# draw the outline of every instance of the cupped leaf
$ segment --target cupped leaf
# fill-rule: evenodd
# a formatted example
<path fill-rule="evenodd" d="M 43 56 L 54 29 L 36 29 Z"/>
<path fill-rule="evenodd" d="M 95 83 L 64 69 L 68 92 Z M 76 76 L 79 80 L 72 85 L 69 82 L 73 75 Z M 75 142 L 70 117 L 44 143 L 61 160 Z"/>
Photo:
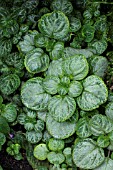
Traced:
<path fill-rule="evenodd" d="M 64 122 L 58 122 L 53 119 L 51 115 L 48 114 L 46 122 L 46 126 L 48 131 L 54 138 L 59 139 L 65 139 L 71 136 L 75 133 L 76 123 L 74 120 L 68 120 Z"/>
<path fill-rule="evenodd" d="M 2 75 L 0 78 L 0 90 L 3 94 L 8 95 L 13 94 L 11 93 L 15 92 L 16 89 L 17 91 L 17 89 L 20 85 L 20 81 L 19 77 L 15 74 L 11 74 L 7 75 Z"/>
<path fill-rule="evenodd" d="M 60 39 L 65 37 L 68 33 L 69 29 L 69 23 L 68 19 L 65 15 L 65 14 L 59 11 L 55 11 L 57 12 L 53 11 L 55 12 L 44 14 L 39 21 L 38 26 L 41 33 L 48 37 L 56 39 Z"/>
<path fill-rule="evenodd" d="M 36 77 L 38 78 L 34 78 L 30 79 L 25 83 L 24 84 L 22 87 L 21 92 L 21 96 L 23 104 L 27 107 L 33 110 L 43 110 L 47 108 L 49 99 L 50 99 L 50 95 L 46 93 L 43 87 L 43 83 L 42 85 L 43 79 L 40 77 Z"/>
<path fill-rule="evenodd" d="M 48 106 L 49 114 L 51 114 L 51 115 L 55 120 L 59 122 L 63 122 L 70 118 L 74 113 L 76 108 L 76 104 L 75 100 L 71 97 L 68 96 L 68 95 L 64 97 L 63 97 L 59 95 L 55 96 L 53 96 L 49 102 Z"/>
<path fill-rule="evenodd" d="M 27 130 L 26 134 L 26 138 L 28 141 L 29 142 L 33 144 L 35 144 L 39 142 L 41 140 L 42 136 L 42 132 L 38 132 L 32 131 L 28 132 Z"/>
<path fill-rule="evenodd" d="M 15 121 L 16 117 L 17 117 L 17 113 L 15 105 L 11 103 L 10 103 L 6 105 L 1 114 L 4 118 L 5 117 L 8 122 L 12 122 Z"/>
<path fill-rule="evenodd" d="M 84 26 L 83 24 L 82 31 L 82 35 L 84 39 L 85 42 L 91 42 L 93 40 L 94 36 L 95 30 L 94 26 L 93 26 L 89 24 L 85 24 Z"/>
<path fill-rule="evenodd" d="M 43 81 L 43 86 L 46 92 L 50 94 L 56 94 L 58 91 L 58 86 L 60 82 L 60 79 L 58 77 L 52 76 L 48 76 L 50 77 L 46 77 Z"/>
<path fill-rule="evenodd" d="M 81 23 L 80 19 L 76 18 L 71 16 L 69 20 L 70 20 L 70 32 L 77 32 L 81 27 Z"/>
<path fill-rule="evenodd" d="M 77 49 L 70 47 L 66 47 L 64 50 L 64 52 L 63 57 L 66 58 L 73 56 L 77 54 L 81 54 L 85 56 L 85 58 L 89 58 L 93 55 L 95 54 L 95 50 L 89 49 Z"/>
<path fill-rule="evenodd" d="M 86 58 L 82 55 L 75 55 L 71 57 L 69 57 L 63 60 L 63 69 L 66 75 L 67 75 L 71 78 L 69 79 L 80 80 L 81 80 L 86 77 L 87 73 L 88 75 L 89 68 Z"/>
<path fill-rule="evenodd" d="M 67 15 L 68 15 L 73 11 L 73 7 L 71 2 L 68 0 L 53 0 L 51 4 L 51 9 L 54 11 L 61 11 Z"/>
<path fill-rule="evenodd" d="M 49 149 L 53 151 L 58 151 L 56 152 L 63 150 L 65 142 L 64 144 L 64 140 L 52 138 L 50 138 L 48 144 Z"/>
<path fill-rule="evenodd" d="M 99 147 L 104 148 L 108 147 L 109 143 L 110 145 L 109 137 L 104 135 L 100 135 L 97 140 L 97 143 Z"/>
<path fill-rule="evenodd" d="M 109 102 L 106 106 L 105 111 L 106 116 L 113 121 L 113 102 Z"/>
<path fill-rule="evenodd" d="M 106 102 L 108 95 L 108 91 L 106 86 L 102 79 L 95 75 L 90 75 L 92 76 L 89 76 L 85 79 L 84 79 L 82 83 L 84 91 L 83 89 L 83 91 L 81 95 L 77 98 L 77 102 L 79 106 L 82 110 L 89 111 L 90 111 L 97 108 L 102 104 Z"/>
<path fill-rule="evenodd" d="M 46 73 L 47 76 L 51 76 L 62 77 L 64 74 L 62 66 L 63 61 L 61 60 L 63 59 L 58 59 L 60 60 L 53 60 L 50 64 Z"/>
<path fill-rule="evenodd" d="M 86 139 L 82 140 L 81 140 L 76 143 L 73 150 L 73 159 L 74 163 L 78 166 L 77 167 L 85 169 L 93 169 L 99 166 L 103 162 L 105 158 L 104 154 L 104 150 L 97 146 L 96 142 L 93 140 L 89 138 Z"/>
<path fill-rule="evenodd" d="M 68 91 L 69 96 L 73 97 L 77 97 L 81 94 L 83 89 L 82 84 L 78 81 L 72 81 L 69 86 L 69 93 Z"/>
<path fill-rule="evenodd" d="M 62 58 L 64 47 L 64 43 L 62 42 L 56 42 L 53 47 L 53 50 L 49 53 L 51 60 L 56 60 L 60 58 Z"/>
<path fill-rule="evenodd" d="M 41 48 L 37 48 L 31 51 L 25 56 L 25 60 L 24 63 L 26 68 L 29 72 L 34 74 L 37 73 L 41 72 L 46 71 L 49 65 L 49 56 L 46 54 L 44 52 Z"/>
<path fill-rule="evenodd" d="M 34 43 L 36 47 L 41 47 L 39 48 L 44 47 L 44 49 L 47 45 L 49 40 L 49 38 L 44 36 L 45 35 L 39 34 L 37 34 L 34 38 Z"/>
<path fill-rule="evenodd" d="M 104 77 L 105 73 L 107 72 L 108 62 L 106 58 L 102 56 L 95 56 L 97 55 L 90 57 L 88 61 L 89 61 L 90 69 L 90 73 L 96 75 L 100 77 Z"/>
<path fill-rule="evenodd" d="M 34 38 L 37 34 L 39 34 L 35 29 L 34 31 L 30 31 L 24 36 L 23 41 L 20 41 L 17 46 L 19 50 L 20 51 L 24 53 L 24 54 L 28 53 L 32 50 L 35 49 Z"/>
<path fill-rule="evenodd" d="M 24 124 L 24 128 L 28 131 L 30 131 L 34 129 L 34 127 L 33 123 L 29 122 L 27 122 Z"/>
<path fill-rule="evenodd" d="M 34 129 L 35 131 L 39 131 L 40 132 L 44 130 L 44 121 L 40 120 L 37 120 L 36 125 L 35 123 Z"/>
<path fill-rule="evenodd" d="M 104 162 L 99 166 L 93 170 L 112 170 L 113 168 L 113 160 L 109 158 L 105 158 Z"/>
<path fill-rule="evenodd" d="M 111 121 L 105 116 L 100 114 L 97 114 L 95 115 L 91 118 L 89 122 L 91 131 L 94 136 L 98 136 L 102 134 L 106 134 L 111 132 L 113 129 L 113 125 Z"/>
<path fill-rule="evenodd" d="M 77 123 L 76 130 L 76 134 L 81 138 L 86 138 L 92 135 L 92 133 L 90 129 L 89 120 L 87 117 L 83 117 L 82 119 L 81 117 Z"/>
<path fill-rule="evenodd" d="M 36 146 L 35 147 L 33 153 L 34 157 L 35 157 L 39 160 L 45 160 L 47 157 L 47 153 L 48 155 L 49 151 L 46 145 L 47 144 L 40 144 Z"/>
<path fill-rule="evenodd" d="M 57 164 L 58 165 L 64 162 L 65 158 L 63 154 L 61 153 L 49 152 L 47 156 L 48 161 L 52 164 Z"/>

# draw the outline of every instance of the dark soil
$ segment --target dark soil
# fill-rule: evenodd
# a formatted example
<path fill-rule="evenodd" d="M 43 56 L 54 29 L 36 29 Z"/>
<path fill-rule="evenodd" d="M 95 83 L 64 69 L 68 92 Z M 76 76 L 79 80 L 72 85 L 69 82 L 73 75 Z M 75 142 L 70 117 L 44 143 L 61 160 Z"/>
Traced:
<path fill-rule="evenodd" d="M 23 160 L 17 161 L 19 160 L 15 160 L 13 156 L 8 155 L 6 151 L 5 152 L 5 148 L 2 148 L 2 151 L 0 151 L 0 165 L 2 166 L 3 170 L 33 170 L 31 166 L 29 164 L 26 158 L 25 153 L 23 150 L 22 157 L 23 155 Z"/>

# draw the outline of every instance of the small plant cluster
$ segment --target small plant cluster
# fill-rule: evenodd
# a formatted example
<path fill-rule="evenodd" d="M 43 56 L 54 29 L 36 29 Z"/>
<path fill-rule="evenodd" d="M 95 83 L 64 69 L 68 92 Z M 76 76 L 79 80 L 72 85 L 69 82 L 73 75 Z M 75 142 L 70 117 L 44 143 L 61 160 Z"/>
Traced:
<path fill-rule="evenodd" d="M 113 170 L 113 94 L 112 90 L 113 70 L 113 51 L 111 51 L 113 44 L 113 5 L 111 1 L 101 1 L 101 2 L 85 0 L 78 0 L 74 1 L 70 0 L 20 0 L 0 0 L 0 78 L 0 150 L 2 150 L 3 145 L 7 144 L 6 151 L 9 155 L 13 155 L 15 159 L 19 160 L 23 159 L 22 150 L 25 149 L 27 160 L 34 170 L 90 170 Z"/>

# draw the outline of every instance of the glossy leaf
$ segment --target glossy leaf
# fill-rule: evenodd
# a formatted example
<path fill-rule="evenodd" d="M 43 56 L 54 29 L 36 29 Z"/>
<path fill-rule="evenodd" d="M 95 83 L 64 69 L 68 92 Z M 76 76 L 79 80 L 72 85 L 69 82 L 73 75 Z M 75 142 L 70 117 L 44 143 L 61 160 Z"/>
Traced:
<path fill-rule="evenodd" d="M 70 32 L 77 32 L 81 27 L 81 23 L 80 19 L 74 17 L 70 17 Z"/>
<path fill-rule="evenodd" d="M 111 121 L 105 116 L 100 114 L 96 114 L 98 115 L 95 115 L 91 118 L 89 122 L 92 134 L 95 136 L 100 136 L 98 135 L 106 134 L 112 131 L 113 129 L 113 125 Z"/>
<path fill-rule="evenodd" d="M 11 93 L 15 92 L 15 90 L 17 90 L 20 85 L 20 81 L 19 77 L 15 74 L 10 74 L 8 75 L 4 75 L 6 76 L 2 75 L 0 78 L 0 90 L 3 94 L 8 95 L 13 94 Z"/>
<path fill-rule="evenodd" d="M 63 150 L 65 142 L 64 144 L 64 140 L 52 138 L 50 138 L 48 144 L 49 150 L 56 151 L 58 152 L 59 151 Z"/>
<path fill-rule="evenodd" d="M 92 47 L 96 50 L 96 54 L 99 55 L 101 54 L 106 50 L 107 46 L 107 42 L 104 40 L 100 40 L 98 41 L 94 41 L 96 42 L 92 43 L 91 47 Z"/>
<path fill-rule="evenodd" d="M 68 120 L 64 122 L 58 122 L 53 119 L 49 114 L 47 117 L 46 124 L 46 126 L 48 131 L 54 138 L 59 139 L 65 139 L 71 136 L 75 133 L 76 123 L 74 120 L 69 120 L 71 121 Z"/>
<path fill-rule="evenodd" d="M 71 2 L 68 0 L 53 0 L 51 4 L 51 9 L 54 11 L 61 11 L 67 15 L 68 15 L 73 11 L 73 7 Z"/>
<path fill-rule="evenodd" d="M 106 106 L 105 111 L 106 116 L 113 121 L 113 102 L 109 102 Z"/>
<path fill-rule="evenodd" d="M 36 47 L 41 47 L 39 48 L 44 47 L 46 47 L 48 43 L 49 39 L 50 38 L 43 36 L 45 35 L 39 34 L 37 34 L 34 38 L 34 43 Z"/>
<path fill-rule="evenodd" d="M 63 69 L 66 75 L 67 75 L 71 78 L 69 79 L 77 80 L 81 80 L 86 77 L 86 76 L 88 73 L 88 68 L 89 68 L 86 58 L 82 55 L 74 55 L 74 56 L 66 58 L 67 59 L 63 60 Z"/>
<path fill-rule="evenodd" d="M 90 76 L 89 76 L 85 79 L 83 81 L 82 86 L 83 84 L 83 89 L 84 89 L 81 95 L 77 98 L 77 102 L 79 106 L 82 110 L 89 111 L 90 111 L 99 107 L 99 105 L 100 105 L 106 102 L 108 95 L 108 91 L 106 86 L 102 80 L 97 76 L 93 75 L 92 75 Z"/>
<path fill-rule="evenodd" d="M 70 118 L 74 113 L 76 108 L 76 104 L 75 100 L 71 97 L 68 96 L 62 97 L 58 95 L 54 96 L 53 96 L 49 102 L 48 106 L 49 114 L 51 114 L 51 115 L 55 120 L 59 122 L 63 122 Z"/>
<path fill-rule="evenodd" d="M 110 143 L 109 138 L 108 136 L 100 135 L 97 140 L 97 142 L 98 146 L 102 148 L 106 148 Z"/>
<path fill-rule="evenodd" d="M 85 42 L 91 42 L 93 40 L 95 31 L 95 28 L 89 24 L 85 24 L 84 26 L 83 24 L 82 31 L 82 35 L 84 39 Z"/>
<path fill-rule="evenodd" d="M 64 162 L 65 158 L 63 154 L 61 153 L 49 152 L 47 156 L 48 161 L 52 164 L 60 164 Z"/>
<path fill-rule="evenodd" d="M 3 38 L 5 39 L 0 39 L 0 57 L 4 57 L 11 52 L 12 48 L 12 43 L 11 39 L 7 39 Z"/>
<path fill-rule="evenodd" d="M 93 170 L 112 170 L 113 166 L 113 160 L 109 158 L 105 158 L 104 162 L 99 166 Z"/>
<path fill-rule="evenodd" d="M 49 151 L 46 145 L 47 144 L 38 144 L 40 145 L 36 145 L 33 152 L 34 157 L 35 157 L 39 160 L 45 160 L 47 157 L 47 155 Z"/>
<path fill-rule="evenodd" d="M 93 169 L 99 166 L 103 162 L 105 158 L 103 149 L 101 149 L 101 148 L 97 146 L 95 141 L 89 138 L 86 139 L 82 140 L 81 140 L 76 143 L 73 150 L 73 159 L 74 163 L 78 166 L 77 167 L 85 169 Z"/>
<path fill-rule="evenodd" d="M 26 138 L 28 141 L 29 142 L 33 144 L 35 144 L 39 142 L 41 140 L 42 136 L 42 132 L 38 132 L 32 131 L 28 132 L 27 130 L 26 134 Z"/>
<path fill-rule="evenodd" d="M 31 51 L 25 56 L 25 60 L 24 63 L 26 68 L 29 72 L 34 74 L 37 73 L 41 72 L 46 71 L 49 65 L 49 56 L 46 54 L 44 52 L 41 48 L 37 48 Z"/>
<path fill-rule="evenodd" d="M 65 37 L 68 33 L 69 29 L 69 23 L 68 19 L 62 12 L 58 11 L 57 12 L 53 11 L 55 12 L 45 14 L 42 16 L 38 23 L 38 26 L 41 33 L 48 37 L 56 39 L 60 39 Z"/>
<path fill-rule="evenodd" d="M 42 83 L 43 79 L 40 77 L 36 77 L 38 78 L 34 78 L 30 79 L 25 83 L 24 84 L 22 87 L 21 92 L 21 96 L 23 104 L 27 107 L 33 110 L 43 110 L 47 108 L 49 99 L 50 99 L 50 95 L 46 93 L 44 89 L 43 88 Z"/>
<path fill-rule="evenodd" d="M 73 97 L 77 97 L 81 94 L 83 89 L 82 84 L 78 81 L 72 81 L 69 86 L 69 93 L 68 91 L 69 96 Z"/>

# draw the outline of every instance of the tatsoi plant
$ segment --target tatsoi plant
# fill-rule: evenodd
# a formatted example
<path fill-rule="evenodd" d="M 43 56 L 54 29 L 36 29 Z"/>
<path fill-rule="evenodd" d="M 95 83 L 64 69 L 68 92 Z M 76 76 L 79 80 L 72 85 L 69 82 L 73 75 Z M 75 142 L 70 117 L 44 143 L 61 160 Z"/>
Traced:
<path fill-rule="evenodd" d="M 45 0 L 41 1 L 37 0 L 10 0 L 6 0 L 3 2 L 0 0 L 1 7 L 0 8 L 0 150 L 2 150 L 4 143 L 7 142 L 7 153 L 18 160 L 22 159 L 21 148 L 25 150 L 27 159 L 29 163 L 34 169 L 42 170 L 77 170 L 78 168 L 84 170 L 88 169 L 95 170 L 113 170 L 113 105 L 112 80 L 113 52 L 108 50 L 113 46 L 112 24 L 113 20 L 113 8 L 108 2 L 104 2 L 76 0 L 76 2 L 71 0 Z M 107 12 L 102 9 L 106 8 Z M 111 88 L 109 90 L 107 86 Z"/>

